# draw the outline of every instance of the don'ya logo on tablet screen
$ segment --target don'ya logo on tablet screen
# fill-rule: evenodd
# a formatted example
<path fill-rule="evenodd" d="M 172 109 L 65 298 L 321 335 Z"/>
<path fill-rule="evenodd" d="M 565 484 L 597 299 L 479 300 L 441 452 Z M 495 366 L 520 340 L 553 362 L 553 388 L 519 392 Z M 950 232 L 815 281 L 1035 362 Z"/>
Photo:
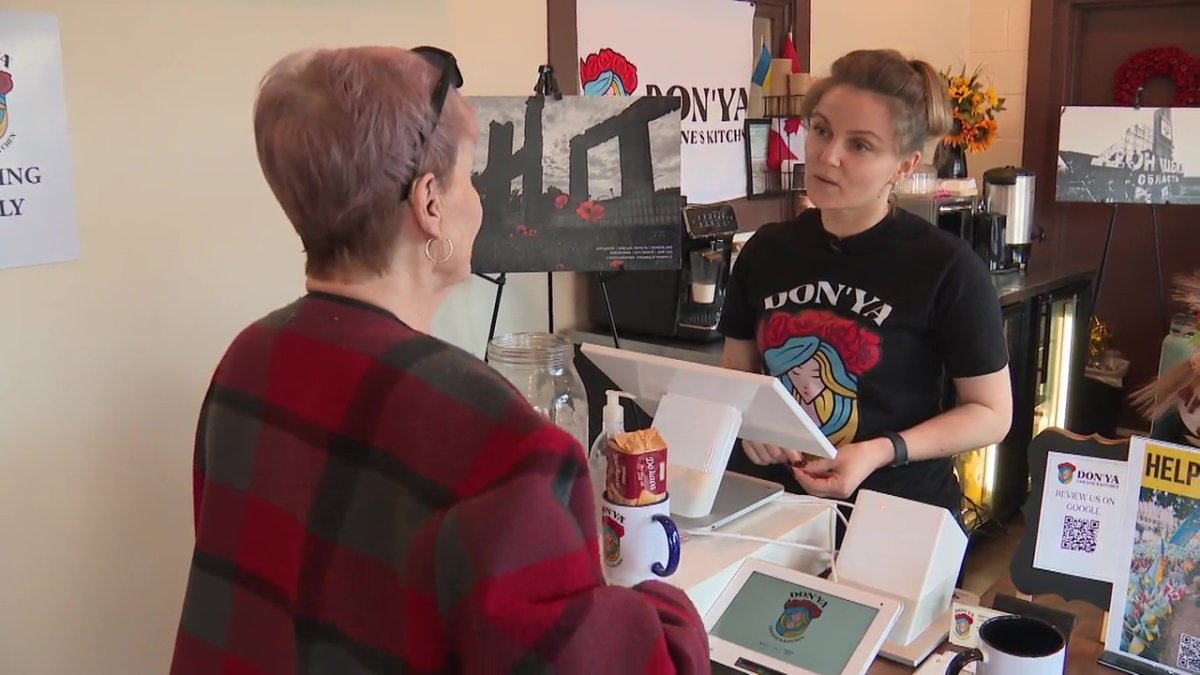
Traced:
<path fill-rule="evenodd" d="M 9 132 L 10 123 L 8 107 L 8 96 L 14 87 L 13 77 L 10 68 L 11 58 L 8 54 L 0 53 L 0 153 L 11 146 L 15 139 L 15 135 Z"/>
<path fill-rule="evenodd" d="M 827 604 L 826 600 L 817 594 L 810 592 L 793 592 L 785 603 L 782 612 L 771 629 L 772 635 L 779 640 L 786 642 L 793 642 L 801 639 L 811 624 L 820 618 Z"/>

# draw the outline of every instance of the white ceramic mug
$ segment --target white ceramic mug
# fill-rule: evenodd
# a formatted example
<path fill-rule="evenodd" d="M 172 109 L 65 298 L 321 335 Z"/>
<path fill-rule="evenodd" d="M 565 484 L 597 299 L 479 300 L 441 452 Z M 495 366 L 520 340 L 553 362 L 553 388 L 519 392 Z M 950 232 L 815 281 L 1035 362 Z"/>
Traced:
<path fill-rule="evenodd" d="M 669 497 L 660 503 L 646 506 L 626 506 L 612 503 L 605 492 L 602 498 L 600 537 L 605 576 L 610 584 L 632 586 L 647 580 L 667 577 L 675 573 L 680 559 L 681 541 L 676 524 L 671 518 Z"/>
<path fill-rule="evenodd" d="M 1066 642 L 1061 632 L 1050 624 L 1036 618 L 1013 615 L 1004 615 L 988 619 L 978 628 L 979 648 L 967 650 L 958 654 L 947 667 L 946 675 L 958 675 L 969 663 L 978 662 L 975 675 L 1063 675 L 1065 663 Z"/>

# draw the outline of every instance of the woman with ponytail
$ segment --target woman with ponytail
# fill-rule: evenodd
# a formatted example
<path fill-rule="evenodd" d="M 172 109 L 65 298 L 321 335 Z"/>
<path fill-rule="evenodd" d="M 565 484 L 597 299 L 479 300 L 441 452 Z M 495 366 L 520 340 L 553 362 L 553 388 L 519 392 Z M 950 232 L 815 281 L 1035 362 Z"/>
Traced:
<path fill-rule="evenodd" d="M 999 300 L 983 264 L 966 243 L 910 213 L 892 207 L 889 199 L 895 185 L 909 177 L 920 163 L 924 146 L 951 130 L 951 109 L 942 80 L 931 64 L 888 50 L 862 50 L 847 54 L 834 62 L 830 75 L 814 83 L 801 110 L 807 132 L 805 185 L 811 206 L 792 221 L 763 225 L 745 246 L 732 273 L 720 327 L 725 338 L 725 366 L 777 376 L 840 449 L 835 460 L 806 458 L 791 450 L 747 441 L 731 468 L 784 482 L 794 490 L 821 496 L 853 499 L 860 487 L 948 508 L 958 518 L 963 497 L 950 460 L 954 455 L 1001 441 L 1009 429 L 1013 405 Z M 945 410 L 942 384 L 947 374 L 954 384 L 955 404 Z"/>

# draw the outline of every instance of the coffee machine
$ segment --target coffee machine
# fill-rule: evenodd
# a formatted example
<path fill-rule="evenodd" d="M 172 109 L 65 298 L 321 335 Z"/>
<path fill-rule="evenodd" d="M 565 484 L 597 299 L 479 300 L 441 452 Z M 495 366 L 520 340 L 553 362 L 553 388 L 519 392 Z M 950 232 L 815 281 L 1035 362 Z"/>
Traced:
<path fill-rule="evenodd" d="M 683 210 L 682 264 L 679 270 L 643 271 L 621 271 L 603 274 L 603 285 L 597 274 L 588 277 L 589 318 L 596 327 L 616 330 L 619 335 L 632 334 L 657 338 L 672 338 L 704 342 L 723 339 L 717 330 L 730 273 L 734 236 L 739 230 L 731 204 L 686 205 Z"/>
<path fill-rule="evenodd" d="M 1025 270 L 1032 243 L 1044 239 L 1044 231 L 1032 225 L 1036 174 L 1028 169 L 1006 166 L 984 172 L 982 195 L 949 195 L 928 191 L 919 193 L 899 192 L 894 196 L 896 205 L 965 240 L 993 273 L 1007 273 Z"/>
<path fill-rule="evenodd" d="M 895 205 L 916 215 L 944 230 L 966 241 L 982 260 L 991 272 L 998 273 L 1009 271 L 1013 267 L 1004 242 L 1005 219 L 1003 215 L 987 213 L 983 207 L 983 201 L 977 195 L 943 195 L 935 194 L 896 194 Z"/>
<path fill-rule="evenodd" d="M 1000 248 L 1001 263 L 1006 267 L 1021 270 L 1026 268 L 1034 239 L 1042 240 L 1045 232 L 1038 228 L 1036 234 L 1033 221 L 1036 173 L 1030 170 L 1012 166 L 989 169 L 983 175 L 983 200 L 981 217 L 990 218 L 994 224 L 1001 216 L 1004 223 L 992 227 L 1003 227 L 1003 236 L 994 235 L 1004 243 Z"/>

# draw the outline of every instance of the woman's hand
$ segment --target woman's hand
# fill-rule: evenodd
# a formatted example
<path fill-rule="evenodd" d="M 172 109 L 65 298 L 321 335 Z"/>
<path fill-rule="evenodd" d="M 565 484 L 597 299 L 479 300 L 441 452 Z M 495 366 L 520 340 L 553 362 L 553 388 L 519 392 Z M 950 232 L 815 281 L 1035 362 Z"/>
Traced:
<path fill-rule="evenodd" d="M 889 438 L 881 438 L 840 447 L 835 459 L 816 459 L 792 466 L 792 471 L 797 480 L 809 495 L 846 500 L 872 472 L 893 462 L 895 451 Z"/>
<path fill-rule="evenodd" d="M 797 451 L 781 448 L 777 446 L 742 439 L 742 446 L 746 455 L 754 464 L 762 466 L 774 464 L 796 464 L 804 461 L 803 455 Z"/>

